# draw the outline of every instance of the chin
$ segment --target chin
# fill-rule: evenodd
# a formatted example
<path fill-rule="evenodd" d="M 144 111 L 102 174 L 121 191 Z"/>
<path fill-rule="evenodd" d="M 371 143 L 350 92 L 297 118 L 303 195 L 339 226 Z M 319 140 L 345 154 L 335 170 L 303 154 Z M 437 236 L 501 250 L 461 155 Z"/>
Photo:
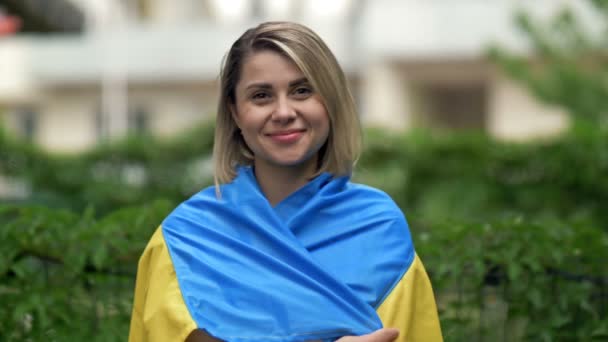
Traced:
<path fill-rule="evenodd" d="M 297 165 L 298 164 L 305 163 L 307 159 L 302 156 L 298 155 L 288 155 L 282 154 L 284 155 L 279 155 L 273 158 L 273 157 L 268 158 L 267 160 L 274 164 L 278 165 L 289 166 Z"/>
<path fill-rule="evenodd" d="M 288 161 L 282 160 L 284 161 L 277 161 L 275 164 L 275 165 L 283 167 L 297 167 L 305 164 L 304 162 L 299 160 L 295 161 L 291 161 L 287 160 Z"/>
<path fill-rule="evenodd" d="M 273 164 L 277 166 L 284 167 L 296 167 L 304 165 L 307 163 L 308 159 L 300 158 L 284 158 L 282 159 L 277 159 L 273 160 Z"/>
<path fill-rule="evenodd" d="M 311 157 L 308 153 L 294 153 L 290 154 L 282 153 L 278 153 L 273 155 L 268 153 L 265 158 L 261 158 L 268 164 L 276 167 L 287 168 L 308 167 L 316 158 L 314 153 Z"/>

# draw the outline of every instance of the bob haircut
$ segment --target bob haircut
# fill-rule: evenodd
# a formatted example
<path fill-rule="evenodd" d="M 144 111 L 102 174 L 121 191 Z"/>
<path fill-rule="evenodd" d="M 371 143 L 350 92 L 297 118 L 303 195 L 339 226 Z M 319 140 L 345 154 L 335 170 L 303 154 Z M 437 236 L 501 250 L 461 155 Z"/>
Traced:
<path fill-rule="evenodd" d="M 242 68 L 248 57 L 260 51 L 273 51 L 282 55 L 294 62 L 305 76 L 313 88 L 320 96 L 326 108 L 329 117 L 330 129 L 327 141 L 319 151 L 317 175 L 325 171 L 336 176 L 350 175 L 361 151 L 361 129 L 353 99 L 347 84 L 344 73 L 332 52 L 317 34 L 305 26 L 290 22 L 266 22 L 248 30 L 234 42 L 223 61 L 220 76 L 220 95 L 217 113 L 213 153 L 215 165 L 215 185 L 231 182 L 236 176 L 236 170 L 238 166 L 252 165 L 254 157 L 241 135 L 231 113 L 231 106 L 236 103 L 235 89 L 240 79 Z"/>

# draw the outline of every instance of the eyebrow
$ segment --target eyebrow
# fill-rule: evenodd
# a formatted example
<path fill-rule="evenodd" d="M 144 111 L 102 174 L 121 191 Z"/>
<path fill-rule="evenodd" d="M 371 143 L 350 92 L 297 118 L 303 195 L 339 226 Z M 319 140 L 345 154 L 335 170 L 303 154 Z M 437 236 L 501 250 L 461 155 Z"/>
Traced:
<path fill-rule="evenodd" d="M 272 89 L 272 85 L 269 83 L 260 82 L 258 83 L 253 83 L 247 86 L 246 89 L 256 88 L 267 89 Z M 299 85 L 308 83 L 307 77 L 303 77 L 292 81 L 288 84 L 289 87 L 293 87 Z"/>

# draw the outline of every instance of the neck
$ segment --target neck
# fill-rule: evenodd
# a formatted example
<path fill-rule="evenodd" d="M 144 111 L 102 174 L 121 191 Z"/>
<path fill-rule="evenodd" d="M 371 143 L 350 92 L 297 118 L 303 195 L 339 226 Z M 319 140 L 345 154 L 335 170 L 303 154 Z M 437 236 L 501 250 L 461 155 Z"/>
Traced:
<path fill-rule="evenodd" d="M 316 171 L 316 163 L 307 163 L 306 165 L 290 166 L 283 166 L 271 165 L 267 163 L 255 162 L 255 175 L 259 185 L 264 194 L 272 206 L 274 206 L 307 183 Z"/>

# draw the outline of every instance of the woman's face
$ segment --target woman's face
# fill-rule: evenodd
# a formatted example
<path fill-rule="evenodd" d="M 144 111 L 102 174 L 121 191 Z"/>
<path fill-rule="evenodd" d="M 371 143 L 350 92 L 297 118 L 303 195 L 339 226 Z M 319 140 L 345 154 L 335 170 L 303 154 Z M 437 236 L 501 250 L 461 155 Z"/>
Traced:
<path fill-rule="evenodd" d="M 231 108 L 233 117 L 241 131 L 243 138 L 255 157 L 254 164 L 256 168 L 264 166 L 284 166 L 316 169 L 318 151 L 327 142 L 330 126 L 328 114 L 319 94 L 315 91 L 299 68 L 289 59 L 273 51 L 262 50 L 246 58 L 241 70 L 240 80 L 236 86 L 235 92 L 236 104 Z"/>

